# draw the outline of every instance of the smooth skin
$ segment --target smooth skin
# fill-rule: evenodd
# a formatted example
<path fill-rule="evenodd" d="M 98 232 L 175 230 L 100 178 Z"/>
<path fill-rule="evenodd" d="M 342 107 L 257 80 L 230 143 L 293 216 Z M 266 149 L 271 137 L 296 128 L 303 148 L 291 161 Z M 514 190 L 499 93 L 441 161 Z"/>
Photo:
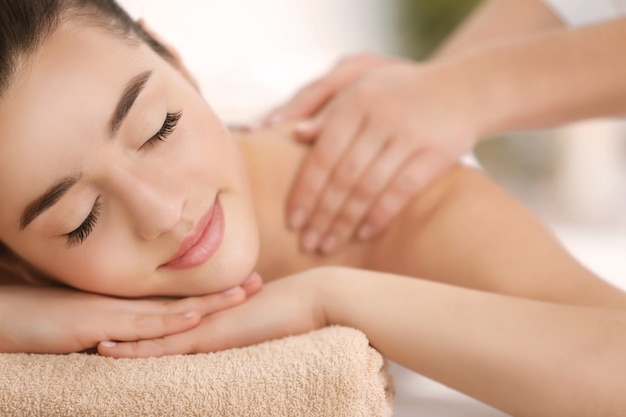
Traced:
<path fill-rule="evenodd" d="M 396 362 L 516 416 L 593 415 L 614 415 L 626 405 L 621 395 L 621 377 L 626 369 L 626 295 L 602 281 L 574 260 L 530 213 L 481 174 L 468 168 L 456 167 L 426 188 L 382 237 L 370 243 L 355 244 L 329 257 L 298 253 L 296 246 L 282 246 L 284 240 L 295 244 L 297 237 L 285 227 L 271 221 L 281 219 L 279 210 L 289 191 L 289 182 L 278 179 L 285 175 L 295 174 L 298 160 L 289 171 L 272 164 L 276 157 L 305 158 L 301 148 L 292 146 L 287 139 L 288 129 L 255 134 L 241 144 L 249 149 L 248 160 L 262 179 L 253 186 L 258 195 L 269 195 L 257 213 L 270 222 L 265 240 L 276 242 L 267 252 L 288 251 L 279 266 L 275 256 L 263 257 L 258 271 L 270 280 L 288 274 L 292 276 L 266 283 L 261 291 L 243 304 L 205 317 L 195 329 L 166 338 L 134 343 L 105 343 L 99 345 L 99 353 L 116 357 L 135 357 L 214 351 L 305 332 L 335 323 L 363 330 L 375 348 Z M 349 264 L 355 260 L 368 270 L 319 265 Z M 275 215 L 264 217 L 264 210 L 272 211 Z"/>
<path fill-rule="evenodd" d="M 527 211 L 479 173 L 458 166 L 429 186 L 403 211 L 385 235 L 368 242 L 355 242 L 329 257 L 298 252 L 297 237 L 284 222 L 283 211 L 296 173 L 309 149 L 290 140 L 291 126 L 236 138 L 235 144 L 243 159 L 252 196 L 234 207 L 253 201 L 251 208 L 258 223 L 260 253 L 254 269 L 269 282 L 264 290 L 239 306 L 204 316 L 193 329 L 162 338 L 126 343 L 116 336 L 98 345 L 100 354 L 117 357 L 157 356 L 167 353 L 190 353 L 239 346 L 285 335 L 300 333 L 331 323 L 352 325 L 363 330 L 382 353 L 413 369 L 503 409 L 519 415 L 541 415 L 548 410 L 593 410 L 606 414 L 622 405 L 614 382 L 624 369 L 623 349 L 625 294 L 600 280 L 575 261 Z M 196 94 L 153 55 L 131 49 L 134 64 L 155 64 L 157 85 L 172 86 L 171 93 L 185 104 L 186 115 L 193 109 L 204 117 L 185 116 L 191 132 L 207 121 Z M 248 287 L 239 274 L 207 270 L 207 277 L 170 274 L 167 281 L 178 292 L 190 291 L 188 282 L 216 288 Z M 95 300 L 87 294 L 51 319 L 73 321 Z M 150 214 L 141 223 L 161 218 L 171 211 L 170 199 L 161 198 L 150 202 Z M 42 304 L 28 304 L 39 313 L 20 316 L 22 328 L 29 329 L 29 321 L 51 320 Z M 93 42 L 101 42 L 98 56 L 123 46 L 91 32 Z M 170 310 L 158 305 L 147 305 L 159 314 L 197 311 L 204 307 L 176 306 Z M 254 258 L 251 243 L 245 252 L 235 243 L 223 256 L 236 254 L 247 261 Z M 145 282 L 146 276 L 136 276 L 112 289 L 120 292 Z M 146 262 L 153 264 L 152 254 L 162 256 L 171 245 L 171 236 L 164 231 L 167 246 L 146 253 Z M 133 183 L 142 192 L 160 190 L 158 181 Z M 7 324 L 21 308 L 0 311 L 0 320 Z M 93 315 L 95 324 L 112 309 L 105 303 Z M 216 140 L 215 146 L 227 146 L 218 128 L 206 140 Z M 57 46 L 70 51 L 77 37 L 64 37 Z M 590 351 L 598 355 L 601 366 L 585 366 Z M 519 388 L 528 388 L 534 401 L 520 401 Z M 179 136 L 194 146 L 201 136 Z M 590 381 L 595 385 L 585 392 L 574 391 Z M 94 286 L 86 270 L 81 285 Z M 259 275 L 253 274 L 251 287 L 260 287 Z M 215 170 L 206 179 L 219 178 L 222 173 Z M 562 372 L 546 372 L 548 366 L 556 367 Z M 572 388 L 554 394 L 557 386 Z M 19 301 L 13 300 L 7 306 L 19 307 Z M 80 140 L 61 135 L 58 140 Z M 125 194 L 124 198 L 135 201 L 135 195 Z M 22 292 L 12 299 L 26 299 Z M 133 318 L 136 310 L 121 318 Z M 440 282 L 421 281 L 418 277 Z"/>
<path fill-rule="evenodd" d="M 626 366 L 624 354 L 626 319 L 624 311 L 547 303 L 498 295 L 384 273 L 329 267 L 311 270 L 267 284 L 261 292 L 242 305 L 210 316 L 192 331 L 158 341 L 148 341 L 128 346 L 122 345 L 104 350 L 116 356 L 155 356 L 166 354 L 206 352 L 258 343 L 268 339 L 302 333 L 330 324 L 349 326 L 362 330 L 375 348 L 392 360 L 515 416 L 618 416 L 626 405 L 622 395 L 622 379 Z"/>
<path fill-rule="evenodd" d="M 72 289 L 47 285 L 39 287 L 20 285 L 8 285 L 0 287 L 0 321 L 2 332 L 0 351 L 4 353 L 47 353 L 62 354 L 92 349 L 102 340 L 132 341 L 157 338 L 186 331 L 199 324 L 201 317 L 241 303 L 251 294 L 257 293 L 262 284 L 259 278 L 223 293 L 183 299 L 157 299 L 131 300 L 86 293 Z"/>
<path fill-rule="evenodd" d="M 299 140 L 315 142 L 312 152 L 304 163 L 290 194 L 287 215 L 292 228 L 301 232 L 302 250 L 327 254 L 339 249 L 354 237 L 367 239 L 380 234 L 423 188 L 448 169 L 480 140 L 503 132 L 531 128 L 543 128 L 586 118 L 620 116 L 626 114 L 626 83 L 622 75 L 626 66 L 626 54 L 619 46 L 626 35 L 626 18 L 618 19 L 586 27 L 567 28 L 541 0 L 489 0 L 482 3 L 430 60 L 418 62 L 362 54 L 344 59 L 331 71 L 298 92 L 292 99 L 269 115 L 264 124 L 305 119 L 294 130 Z"/>

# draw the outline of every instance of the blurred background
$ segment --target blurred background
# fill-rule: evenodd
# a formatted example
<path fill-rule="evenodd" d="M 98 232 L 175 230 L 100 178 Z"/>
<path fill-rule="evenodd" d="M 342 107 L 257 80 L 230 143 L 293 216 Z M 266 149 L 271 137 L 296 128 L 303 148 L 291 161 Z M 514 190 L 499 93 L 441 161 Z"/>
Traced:
<path fill-rule="evenodd" d="M 260 116 L 287 98 L 303 85 L 328 70 L 344 55 L 367 51 L 425 59 L 468 13 L 478 4 L 476 0 L 120 0 L 134 17 L 144 17 L 149 24 L 180 50 L 188 65 L 197 76 L 208 101 L 227 122 L 246 123 Z M 626 191 L 624 185 L 626 152 L 624 123 L 616 120 L 593 120 L 549 130 L 513 133 L 483 141 L 475 151 L 486 172 L 542 218 L 573 254 L 591 269 L 608 280 L 626 289 Z M 395 367 L 399 392 L 395 417 L 424 416 L 499 416 L 503 414 L 432 382 Z"/>

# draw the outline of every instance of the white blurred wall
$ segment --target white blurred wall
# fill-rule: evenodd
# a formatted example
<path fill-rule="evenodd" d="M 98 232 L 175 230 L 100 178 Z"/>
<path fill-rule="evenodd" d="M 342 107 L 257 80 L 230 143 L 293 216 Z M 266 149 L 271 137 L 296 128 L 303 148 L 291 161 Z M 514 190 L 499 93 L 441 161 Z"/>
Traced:
<path fill-rule="evenodd" d="M 383 0 L 125 0 L 119 1 L 135 17 L 144 17 L 148 23 L 181 51 L 185 60 L 199 78 L 205 96 L 222 117 L 231 122 L 244 121 L 261 114 L 273 105 L 288 97 L 298 87 L 326 70 L 343 55 L 366 50 L 388 53 L 396 50 L 392 27 L 392 2 Z"/>

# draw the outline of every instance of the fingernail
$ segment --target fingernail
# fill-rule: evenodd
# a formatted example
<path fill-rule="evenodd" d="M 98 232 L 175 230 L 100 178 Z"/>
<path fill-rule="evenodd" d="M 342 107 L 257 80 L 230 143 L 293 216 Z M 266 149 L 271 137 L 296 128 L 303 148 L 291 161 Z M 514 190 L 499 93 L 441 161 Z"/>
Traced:
<path fill-rule="evenodd" d="M 294 230 L 299 230 L 303 226 L 306 221 L 306 214 L 305 210 L 300 208 L 295 208 L 297 209 L 293 210 L 289 218 L 289 223 L 290 227 Z"/>
<path fill-rule="evenodd" d="M 260 275 L 256 272 L 254 272 L 250 274 L 248 278 L 241 283 L 240 286 L 242 287 L 246 286 L 260 278 Z"/>
<path fill-rule="evenodd" d="M 182 313 L 181 315 L 183 318 L 188 319 L 194 317 L 196 314 L 196 312 L 192 310 L 191 311 L 187 311 Z"/>
<path fill-rule="evenodd" d="M 302 244 L 303 246 L 303 250 L 308 253 L 313 252 L 317 248 L 319 241 L 319 233 L 315 230 L 311 229 L 306 232 L 303 238 Z"/>
<path fill-rule="evenodd" d="M 222 290 L 222 295 L 227 296 L 231 296 L 236 294 L 239 293 L 240 289 L 240 286 L 236 286 L 223 291 Z"/>
<path fill-rule="evenodd" d="M 322 245 L 321 244 L 321 249 L 324 254 L 329 254 L 334 251 L 337 245 L 338 241 L 338 240 L 336 236 L 337 235 L 331 234 L 324 239 Z"/>
<path fill-rule="evenodd" d="M 112 348 L 116 346 L 117 344 L 116 342 L 110 341 L 102 341 L 104 342 L 100 342 L 101 346 L 105 347 L 106 348 Z"/>
<path fill-rule="evenodd" d="M 306 120 L 299 123 L 295 126 L 295 129 L 299 132 L 305 133 L 311 130 L 314 126 L 314 122 L 311 120 Z"/>
<path fill-rule="evenodd" d="M 357 235 L 360 240 L 366 240 L 370 238 L 373 234 L 373 230 L 371 226 L 367 224 L 365 224 L 359 228 Z"/>

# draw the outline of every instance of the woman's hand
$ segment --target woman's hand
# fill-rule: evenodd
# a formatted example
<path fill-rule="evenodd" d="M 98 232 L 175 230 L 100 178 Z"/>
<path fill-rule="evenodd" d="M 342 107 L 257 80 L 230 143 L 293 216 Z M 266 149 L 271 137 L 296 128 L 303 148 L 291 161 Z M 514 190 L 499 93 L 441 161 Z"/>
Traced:
<path fill-rule="evenodd" d="M 114 298 L 65 288 L 48 286 L 0 286 L 0 353 L 20 352 L 65 354 L 95 348 L 99 342 L 111 340 L 132 341 L 164 337 L 188 330 L 198 325 L 202 316 L 239 304 L 246 299 L 246 295 L 259 291 L 260 281 L 244 288 L 237 287 L 222 293 L 176 300 L 135 300 Z"/>
<path fill-rule="evenodd" d="M 328 75 L 305 89 L 275 115 L 274 119 L 287 120 L 291 117 L 316 115 L 296 126 L 294 135 L 302 141 L 316 141 L 295 182 L 288 201 L 288 221 L 293 229 L 302 230 L 301 247 L 308 252 L 332 253 L 347 242 L 355 233 L 359 239 L 368 239 L 382 232 L 419 191 L 444 172 L 474 145 L 477 135 L 473 125 L 471 104 L 463 93 L 463 79 L 442 66 L 418 64 L 406 61 L 357 57 L 341 64 Z"/>
<path fill-rule="evenodd" d="M 264 285 L 262 290 L 242 304 L 204 317 L 199 325 L 190 330 L 158 339 L 142 340 L 135 342 L 111 344 L 100 344 L 98 350 L 101 355 L 116 357 L 151 357 L 167 355 L 209 352 L 250 345 L 273 339 L 304 333 L 325 326 L 326 322 L 320 295 L 321 281 L 332 281 L 332 275 L 336 272 L 335 268 L 326 267 L 309 270 L 289 277 L 276 280 Z M 331 279 L 322 280 L 323 276 Z"/>

